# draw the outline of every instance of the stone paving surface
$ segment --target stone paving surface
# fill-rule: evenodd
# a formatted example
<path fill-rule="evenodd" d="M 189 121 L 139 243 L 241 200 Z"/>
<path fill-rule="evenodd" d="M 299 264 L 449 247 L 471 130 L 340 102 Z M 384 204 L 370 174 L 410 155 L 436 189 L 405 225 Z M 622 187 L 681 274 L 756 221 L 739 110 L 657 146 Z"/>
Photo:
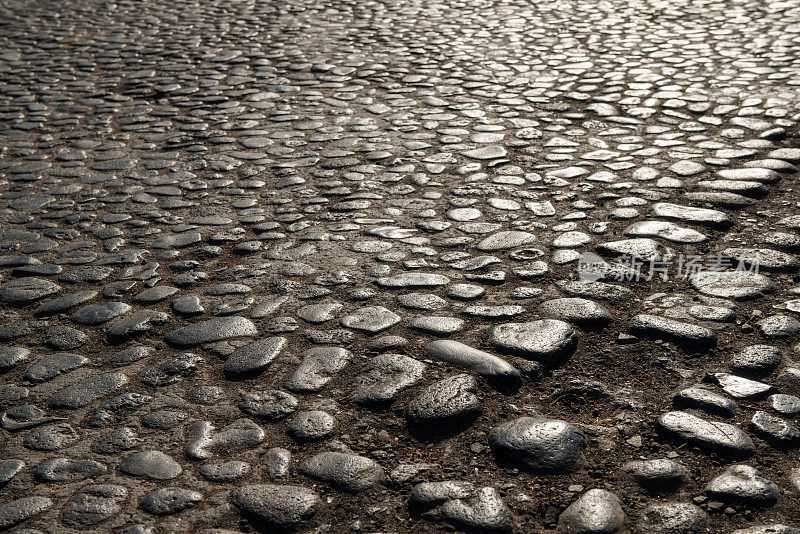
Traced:
<path fill-rule="evenodd" d="M 800 212 L 797 183 L 800 160 L 800 7 L 793 1 L 520 0 L 52 1 L 11 0 L 0 4 L 0 529 L 19 533 L 84 532 L 147 533 L 338 532 L 798 533 L 800 373 Z"/>

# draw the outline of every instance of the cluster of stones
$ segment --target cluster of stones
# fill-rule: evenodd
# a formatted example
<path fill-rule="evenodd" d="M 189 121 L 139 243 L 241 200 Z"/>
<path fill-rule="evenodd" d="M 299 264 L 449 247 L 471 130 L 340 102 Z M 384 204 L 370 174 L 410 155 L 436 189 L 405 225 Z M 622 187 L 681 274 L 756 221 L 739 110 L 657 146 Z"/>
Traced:
<path fill-rule="evenodd" d="M 800 218 L 795 191 L 800 154 L 796 139 L 800 107 L 800 8 L 790 2 L 528 1 L 416 2 L 287 0 L 92 2 L 8 2 L 0 6 L 0 393 L 0 531 L 230 534 L 249 531 L 388 532 L 491 532 L 792 534 L 798 531 L 800 374 Z M 646 270 L 696 257 L 705 267 L 680 275 Z"/>

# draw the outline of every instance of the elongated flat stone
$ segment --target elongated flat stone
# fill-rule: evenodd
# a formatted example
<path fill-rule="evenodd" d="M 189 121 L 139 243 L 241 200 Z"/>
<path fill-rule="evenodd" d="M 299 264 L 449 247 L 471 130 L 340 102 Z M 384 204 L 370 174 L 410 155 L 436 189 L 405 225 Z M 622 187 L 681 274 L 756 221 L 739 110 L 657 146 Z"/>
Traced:
<path fill-rule="evenodd" d="M 735 426 L 725 423 L 708 421 L 683 411 L 673 411 L 661 415 L 657 420 L 656 425 L 659 430 L 673 437 L 705 449 L 737 457 L 745 457 L 751 455 L 754 450 L 753 442 L 742 430 Z"/>
<path fill-rule="evenodd" d="M 237 337 L 258 335 L 256 327 L 249 319 L 237 316 L 210 319 L 171 332 L 165 336 L 165 340 L 172 345 L 185 347 L 208 343 Z"/>

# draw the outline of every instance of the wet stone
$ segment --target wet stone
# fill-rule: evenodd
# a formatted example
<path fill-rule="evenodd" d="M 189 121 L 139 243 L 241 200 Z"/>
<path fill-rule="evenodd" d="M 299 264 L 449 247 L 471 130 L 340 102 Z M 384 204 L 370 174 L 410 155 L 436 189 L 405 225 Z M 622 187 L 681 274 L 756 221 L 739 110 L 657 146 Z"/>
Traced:
<path fill-rule="evenodd" d="M 28 304 L 54 294 L 58 293 L 61 289 L 59 285 L 51 281 L 34 277 L 23 277 L 7 282 L 0 286 L 0 301 L 11 305 L 20 306 Z"/>
<path fill-rule="evenodd" d="M 102 464 L 93 460 L 75 460 L 67 458 L 53 458 L 42 463 L 35 469 L 34 474 L 37 480 L 45 482 L 73 482 L 95 477 L 101 475 L 106 472 L 106 467 Z"/>
<path fill-rule="evenodd" d="M 232 316 L 211 319 L 173 331 L 165 336 L 165 340 L 172 345 L 182 347 L 192 346 L 244 336 L 252 336 L 257 335 L 257 329 L 251 321 L 243 317 Z"/>
<path fill-rule="evenodd" d="M 333 434 L 336 424 L 334 418 L 325 411 L 317 410 L 298 412 L 288 426 L 287 430 L 290 435 L 299 441 L 321 440 L 327 438 Z"/>
<path fill-rule="evenodd" d="M 286 392 L 278 390 L 269 390 L 262 392 L 253 392 L 245 394 L 240 401 L 238 406 L 245 413 L 256 418 L 268 420 L 278 420 L 286 417 L 291 414 L 296 410 L 299 403 L 297 399 L 292 395 Z"/>
<path fill-rule="evenodd" d="M 654 459 L 652 460 L 641 460 L 629 462 L 623 465 L 623 470 L 628 473 L 641 486 L 647 490 L 657 493 L 670 493 L 689 481 L 690 477 L 689 470 L 681 464 L 668 459 Z"/>
<path fill-rule="evenodd" d="M 368 362 L 359 376 L 354 379 L 352 398 L 356 403 L 366 405 L 383 404 L 392 401 L 403 391 L 419 383 L 425 370 L 425 364 L 405 355 L 387 353 L 377 356 Z"/>
<path fill-rule="evenodd" d="M 177 514 L 195 506 L 203 500 L 202 494 L 196 491 L 180 488 L 162 488 L 149 493 L 140 500 L 139 505 L 142 509 L 151 514 L 161 516 Z"/>
<path fill-rule="evenodd" d="M 644 509 L 635 526 L 635 533 L 640 534 L 698 534 L 705 531 L 708 517 L 705 512 L 699 507 L 686 503 L 664 503 L 650 505 Z"/>
<path fill-rule="evenodd" d="M 0 528 L 7 529 L 28 519 L 36 516 L 46 511 L 53 506 L 53 502 L 49 498 L 41 496 L 31 496 L 11 501 L 4 504 L 0 505 Z"/>
<path fill-rule="evenodd" d="M 335 452 L 324 452 L 316 455 L 307 460 L 300 465 L 300 471 L 308 477 L 328 483 L 341 490 L 354 493 L 365 491 L 383 480 L 384 475 L 381 467 L 371 459 L 354 454 Z"/>
<path fill-rule="evenodd" d="M 341 320 L 341 325 L 347 328 L 363 331 L 369 334 L 374 334 L 380 332 L 389 328 L 400 322 L 400 316 L 381 306 L 373 306 L 358 309 L 344 316 Z"/>
<path fill-rule="evenodd" d="M 750 425 L 754 432 L 769 441 L 783 445 L 797 445 L 800 440 L 800 430 L 793 424 L 779 417 L 763 411 L 756 411 L 751 418 Z"/>
<path fill-rule="evenodd" d="M 284 529 L 291 529 L 297 527 L 305 521 L 311 519 L 322 506 L 322 501 L 316 493 L 305 487 L 289 485 L 251 485 L 238 488 L 230 494 L 230 499 L 233 505 L 245 514 L 270 527 Z"/>
<path fill-rule="evenodd" d="M 713 331 L 704 327 L 667 318 L 652 315 L 642 314 L 634 317 L 629 324 L 629 333 L 638 337 L 642 337 L 667 340 L 690 348 L 694 350 L 703 350 L 715 346 L 718 338 Z"/>
<path fill-rule="evenodd" d="M 613 533 L 621 530 L 625 521 L 625 516 L 618 498 L 613 494 L 603 489 L 593 489 L 584 493 L 561 514 L 558 521 L 559 529 L 566 532 L 583 533 Z"/>
<path fill-rule="evenodd" d="M 243 377 L 252 378 L 264 371 L 281 352 L 285 348 L 287 340 L 283 337 L 278 336 L 265 338 L 247 345 L 238 349 L 231 354 L 226 361 L 223 369 L 226 375 L 230 377 L 239 378 Z"/>
<path fill-rule="evenodd" d="M 512 365 L 499 357 L 469 346 L 457 341 L 445 340 L 441 340 L 428 343 L 426 349 L 428 356 L 474 372 L 490 380 L 509 385 L 518 385 L 521 380 L 520 372 Z"/>
<path fill-rule="evenodd" d="M 569 324 L 559 320 L 546 319 L 524 323 L 508 323 L 494 328 L 492 335 L 492 343 L 502 351 L 515 354 L 550 365 L 554 365 L 573 352 L 577 345 L 577 335 Z"/>
<path fill-rule="evenodd" d="M 303 360 L 299 368 L 288 379 L 285 386 L 292 391 L 299 392 L 313 392 L 321 389 L 338 373 L 346 367 L 352 356 L 349 350 L 336 347 L 316 347 L 303 352 L 301 356 Z"/>
<path fill-rule="evenodd" d="M 724 502 L 738 502 L 753 506 L 772 506 L 778 498 L 778 486 L 762 477 L 759 470 L 747 465 L 733 465 L 726 469 L 725 472 L 710 481 L 705 489 L 710 498 Z"/>
<path fill-rule="evenodd" d="M 745 348 L 733 357 L 729 364 L 730 369 L 736 374 L 747 376 L 762 377 L 768 375 L 777 368 L 781 361 L 783 356 L 779 348 L 768 345 L 752 345 Z"/>
<path fill-rule="evenodd" d="M 489 435 L 489 443 L 494 453 L 534 473 L 559 474 L 568 474 L 583 466 L 584 458 L 583 454 L 584 436 L 575 426 L 561 420 L 527 417 L 522 417 L 502 424 L 492 429 Z"/>
<path fill-rule="evenodd" d="M 177 462 L 163 452 L 155 450 L 140 452 L 130 456 L 121 464 L 120 469 L 123 473 L 133 476 L 148 478 L 156 480 L 167 480 L 175 478 L 181 474 L 182 468 Z"/>
<path fill-rule="evenodd" d="M 741 429 L 732 425 L 725 423 L 709 421 L 682 411 L 674 411 L 660 415 L 656 423 L 657 429 L 671 437 L 708 450 L 728 455 L 741 457 L 752 455 L 754 447 L 752 441 Z"/>
<path fill-rule="evenodd" d="M 199 471 L 204 478 L 212 482 L 223 483 L 232 482 L 244 478 L 250 472 L 251 468 L 250 464 L 240 461 L 230 461 L 216 464 L 206 464 L 200 467 Z"/>
<path fill-rule="evenodd" d="M 119 512 L 128 495 L 128 490 L 121 486 L 109 484 L 96 484 L 81 488 L 66 505 L 61 514 L 61 522 L 66 526 L 76 528 L 87 528 L 102 522 Z"/>
<path fill-rule="evenodd" d="M 424 426 L 443 425 L 452 425 L 473 419 L 479 415 L 481 410 L 480 402 L 476 396 L 477 388 L 477 383 L 474 377 L 467 375 L 456 375 L 435 383 L 419 392 L 408 404 L 406 416 L 411 423 Z"/>

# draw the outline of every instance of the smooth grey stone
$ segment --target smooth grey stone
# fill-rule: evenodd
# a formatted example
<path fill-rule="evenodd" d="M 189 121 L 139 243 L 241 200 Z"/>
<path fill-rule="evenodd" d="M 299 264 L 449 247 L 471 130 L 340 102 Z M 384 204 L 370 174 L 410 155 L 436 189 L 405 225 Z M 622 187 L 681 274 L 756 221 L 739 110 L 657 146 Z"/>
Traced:
<path fill-rule="evenodd" d="M 295 411 L 298 405 L 298 401 L 292 394 L 278 390 L 267 390 L 269 391 L 247 393 L 243 396 L 238 405 L 241 410 L 247 414 L 260 419 L 275 421 L 286 417 Z"/>
<path fill-rule="evenodd" d="M 450 281 L 448 277 L 440 274 L 416 272 L 405 272 L 393 276 L 380 278 L 376 279 L 376 284 L 384 288 L 415 288 L 434 287 L 447 285 Z"/>
<path fill-rule="evenodd" d="M 178 382 L 194 373 L 199 365 L 205 361 L 202 358 L 192 353 L 181 353 L 171 359 L 154 366 L 147 368 L 140 376 L 140 381 L 144 384 L 153 387 L 164 387 Z"/>
<path fill-rule="evenodd" d="M 546 301 L 540 304 L 539 309 L 542 314 L 549 317 L 581 326 L 594 326 L 605 325 L 612 321 L 612 317 L 608 310 L 601 305 L 593 301 L 580 298 L 560 298 Z"/>
<path fill-rule="evenodd" d="M 774 290 L 774 286 L 771 280 L 764 275 L 747 271 L 707 271 L 693 274 L 689 277 L 690 285 L 700 293 L 714 297 L 742 300 L 757 298 Z"/>
<path fill-rule="evenodd" d="M 264 456 L 264 464 L 267 474 L 272 478 L 280 478 L 288 474 L 291 455 L 290 451 L 286 449 L 278 447 L 274 447 L 269 449 Z"/>
<path fill-rule="evenodd" d="M 496 489 L 491 487 L 484 487 L 479 489 L 471 496 L 466 499 L 454 499 L 446 501 L 439 509 L 438 513 L 440 517 L 457 528 L 469 532 L 507 533 L 512 531 L 514 519 L 511 512 L 507 507 Z"/>
<path fill-rule="evenodd" d="M 584 463 L 583 449 L 584 437 L 581 431 L 575 426 L 561 420 L 529 417 L 521 417 L 502 424 L 492 429 L 489 435 L 489 443 L 494 453 L 535 473 L 556 474 L 567 474 L 579 469 Z"/>
<path fill-rule="evenodd" d="M 46 302 L 42 304 L 34 310 L 34 315 L 38 317 L 44 317 L 66 312 L 70 309 L 94 298 L 98 295 L 98 292 L 93 290 L 75 292 Z"/>
<path fill-rule="evenodd" d="M 706 235 L 694 229 L 682 227 L 672 222 L 666 221 L 642 221 L 631 224 L 623 231 L 624 235 L 632 237 L 658 237 L 675 243 L 688 244 L 702 243 L 709 239 Z"/>
<path fill-rule="evenodd" d="M 775 272 L 796 272 L 800 267 L 800 260 L 794 255 L 772 249 L 762 248 L 755 248 L 734 247 L 724 249 L 721 254 L 734 260 L 736 266 L 741 264 L 747 267 L 758 267 L 758 271 Z"/>
<path fill-rule="evenodd" d="M 63 524 L 70 527 L 83 528 L 95 525 L 115 515 L 122 509 L 122 505 L 127 498 L 128 492 L 126 488 L 118 485 L 90 485 L 84 487 L 77 492 L 62 510 L 61 518 Z"/>
<path fill-rule="evenodd" d="M 426 333 L 439 336 L 448 336 L 463 330 L 465 325 L 465 321 L 461 319 L 453 317 L 430 316 L 428 317 L 419 317 L 412 320 L 409 324 L 410 328 Z"/>
<path fill-rule="evenodd" d="M 72 315 L 72 320 L 80 325 L 93 326 L 103 324 L 124 314 L 131 310 L 131 306 L 122 302 L 105 302 L 103 303 L 95 304 L 84 307 L 76 311 Z"/>
<path fill-rule="evenodd" d="M 66 458 L 54 458 L 42 462 L 33 473 L 36 479 L 45 482 L 73 482 L 95 477 L 101 475 L 106 472 L 106 467 L 100 463 L 90 459 L 77 460 Z"/>
<path fill-rule="evenodd" d="M 322 452 L 303 462 L 300 466 L 300 472 L 311 478 L 328 483 L 341 490 L 353 493 L 361 492 L 382 481 L 384 477 L 383 470 L 377 463 L 368 458 L 354 454 L 335 452 Z"/>
<path fill-rule="evenodd" d="M 74 350 L 84 345 L 88 340 L 88 336 L 83 332 L 65 325 L 57 325 L 46 330 L 43 339 L 46 345 L 57 350 Z"/>
<path fill-rule="evenodd" d="M 11 305 L 20 306 L 28 304 L 59 292 L 62 287 L 51 281 L 34 277 L 24 277 L 12 280 L 0 286 L 0 301 Z"/>
<path fill-rule="evenodd" d="M 735 426 L 726 423 L 707 421 L 698 417 L 682 411 L 673 411 L 660 415 L 656 422 L 657 429 L 671 437 L 705 449 L 727 455 L 741 457 L 750 456 L 754 450 L 753 442 L 742 430 Z"/>
<path fill-rule="evenodd" d="M 792 395 L 780 394 L 774 394 L 769 397 L 768 400 L 772 409 L 783 415 L 790 416 L 797 415 L 800 411 L 800 398 Z"/>
<path fill-rule="evenodd" d="M 756 325 L 761 335 L 769 339 L 777 339 L 793 337 L 800 333 L 800 321 L 789 316 L 785 315 L 773 315 L 759 321 Z"/>
<path fill-rule="evenodd" d="M 340 324 L 344 327 L 362 331 L 370 334 L 374 334 L 380 332 L 389 328 L 400 322 L 400 316 L 381 306 L 372 306 L 370 307 L 360 308 L 346 315 L 341 319 Z"/>
<path fill-rule="evenodd" d="M 208 464 L 201 466 L 199 470 L 202 476 L 208 480 L 221 483 L 236 481 L 246 476 L 250 471 L 251 467 L 248 463 L 240 461 L 229 461 L 224 463 L 214 464 Z"/>
<path fill-rule="evenodd" d="M 0 406 L 7 406 L 16 403 L 25 399 L 29 396 L 30 392 L 28 388 L 11 384 L 0 385 Z"/>
<path fill-rule="evenodd" d="M 717 337 L 714 331 L 704 327 L 667 318 L 653 315 L 641 314 L 631 319 L 628 330 L 633 336 L 671 341 L 692 350 L 705 350 L 716 345 Z"/>
<path fill-rule="evenodd" d="M 486 290 L 482 287 L 474 284 L 459 283 L 457 284 L 452 284 L 447 287 L 446 292 L 447 296 L 454 299 L 467 301 L 481 298 L 485 294 Z"/>
<path fill-rule="evenodd" d="M 170 317 L 167 313 L 144 309 L 138 309 L 125 316 L 113 321 L 109 326 L 106 332 L 109 339 L 112 343 L 122 342 L 150 331 L 154 324 L 162 324 L 168 321 Z"/>
<path fill-rule="evenodd" d="M 710 498 L 724 502 L 737 502 L 752 506 L 772 506 L 777 500 L 779 493 L 778 486 L 762 477 L 759 470 L 750 466 L 741 464 L 728 467 L 723 473 L 710 481 L 704 490 Z"/>
<path fill-rule="evenodd" d="M 134 430 L 128 427 L 123 427 L 112 431 L 96 440 L 92 446 L 92 450 L 100 454 L 113 455 L 123 451 L 135 448 L 138 444 L 139 440 Z"/>
<path fill-rule="evenodd" d="M 285 337 L 276 336 L 259 340 L 244 346 L 234 351 L 224 363 L 223 370 L 227 376 L 239 378 L 244 377 L 252 378 L 263 372 L 281 352 L 285 347 L 287 341 Z"/>
<path fill-rule="evenodd" d="M 203 500 L 202 494 L 196 491 L 179 488 L 163 488 L 154 491 L 148 494 L 140 500 L 139 505 L 141 509 L 151 514 L 161 516 L 176 514 L 195 506 Z"/>
<path fill-rule="evenodd" d="M 207 459 L 213 456 L 213 451 L 220 450 L 230 451 L 235 450 L 248 450 L 256 447 L 264 441 L 265 435 L 264 430 L 251 420 L 244 418 L 236 420 L 219 431 L 215 431 L 215 427 L 207 421 L 196 421 L 190 425 L 187 434 L 188 441 L 185 450 L 187 457 L 197 460 Z"/>
<path fill-rule="evenodd" d="M 501 350 L 511 353 L 549 365 L 556 365 L 573 352 L 577 345 L 577 335 L 571 326 L 565 322 L 552 319 L 544 319 L 523 323 L 508 323 L 495 327 L 492 334 L 492 343 Z"/>
<path fill-rule="evenodd" d="M 800 430 L 793 424 L 781 418 L 763 411 L 756 411 L 752 417 L 750 423 L 750 427 L 758 434 L 768 440 L 783 445 L 797 445 L 800 440 Z"/>
<path fill-rule="evenodd" d="M 446 307 L 448 303 L 445 299 L 433 294 L 421 293 L 410 293 L 406 294 L 398 295 L 398 304 L 404 308 L 430 311 L 440 309 Z"/>
<path fill-rule="evenodd" d="M 181 466 L 169 456 L 162 452 L 157 450 L 150 450 L 136 453 L 128 457 L 120 466 L 120 470 L 129 475 L 148 478 L 156 480 L 167 480 L 175 478 L 180 475 L 183 470 Z"/>
<path fill-rule="evenodd" d="M 291 436 L 300 441 L 320 440 L 329 437 L 333 434 L 336 425 L 335 420 L 331 415 L 324 411 L 318 410 L 306 411 L 298 412 L 287 427 L 287 431 Z"/>
<path fill-rule="evenodd" d="M 425 370 L 425 364 L 405 355 L 386 353 L 375 357 L 369 361 L 363 369 L 362 373 L 356 377 L 354 381 L 352 398 L 356 403 L 365 405 L 382 404 L 392 401 L 403 391 L 419 383 Z"/>
<path fill-rule="evenodd" d="M 171 302 L 170 307 L 176 314 L 186 317 L 189 317 L 203 314 L 206 310 L 202 305 L 199 297 L 195 295 L 185 295 L 175 299 Z"/>
<path fill-rule="evenodd" d="M 70 353 L 57 352 L 45 356 L 29 367 L 25 375 L 25 379 L 32 382 L 46 382 L 62 374 L 73 370 L 89 363 L 88 359 L 82 356 Z"/>
<path fill-rule="evenodd" d="M 409 496 L 409 501 L 410 505 L 423 507 L 438 504 L 455 499 L 467 499 L 477 490 L 473 483 L 454 480 L 445 480 L 447 481 L 429 482 L 423 482 L 415 485 L 412 489 Z"/>
<path fill-rule="evenodd" d="M 622 256 L 639 259 L 645 262 L 649 262 L 668 261 L 674 254 L 670 249 L 666 248 L 657 241 L 649 238 L 634 238 L 598 244 L 595 249 L 600 253 L 612 256 Z"/>
<path fill-rule="evenodd" d="M 652 206 L 652 214 L 656 217 L 671 220 L 675 220 L 695 224 L 707 226 L 720 229 L 724 229 L 730 226 L 732 222 L 729 216 L 723 212 L 704 208 L 699 208 L 669 203 L 657 203 Z"/>
<path fill-rule="evenodd" d="M 228 316 L 215 318 L 188 326 L 171 332 L 165 336 L 165 340 L 172 345 L 181 347 L 192 346 L 244 336 L 254 336 L 258 334 L 256 327 L 250 320 L 239 316 Z"/>
<path fill-rule="evenodd" d="M 528 232 L 520 231 L 502 231 L 493 234 L 480 241 L 475 247 L 480 251 L 489 252 L 505 250 L 535 244 L 538 240 L 535 235 Z"/>
<path fill-rule="evenodd" d="M 427 343 L 426 348 L 428 356 L 474 372 L 490 380 L 505 384 L 516 385 L 521 384 L 521 374 L 516 368 L 504 360 L 489 353 L 474 348 L 457 341 L 449 340 L 439 340 Z"/>
<path fill-rule="evenodd" d="M 168 430 L 174 428 L 185 420 L 186 420 L 188 416 L 185 412 L 174 410 L 158 410 L 145 415 L 140 418 L 142 425 L 148 428 L 163 430 Z"/>
<path fill-rule="evenodd" d="M 59 392 L 51 398 L 49 405 L 54 408 L 60 408 L 75 409 L 84 407 L 98 399 L 107 395 L 122 387 L 128 383 L 128 377 L 124 374 L 116 372 L 112 372 L 92 377 Z"/>
<path fill-rule="evenodd" d="M 689 470 L 683 465 L 668 459 L 656 459 L 652 460 L 627 462 L 622 468 L 625 472 L 629 473 L 634 480 L 641 486 L 649 491 L 656 493 L 667 493 L 675 491 L 677 488 L 689 482 L 690 478 Z"/>
<path fill-rule="evenodd" d="M 736 412 L 736 403 L 732 400 L 711 390 L 698 386 L 694 386 L 677 392 L 673 399 L 673 405 L 678 409 L 691 408 L 702 410 L 710 414 L 729 418 L 734 416 Z"/>
<path fill-rule="evenodd" d="M 298 317 L 311 324 L 320 324 L 331 320 L 335 318 L 337 312 L 342 309 L 343 305 L 339 302 L 330 302 L 304 306 L 297 311 Z"/>
<path fill-rule="evenodd" d="M 27 360 L 30 353 L 29 349 L 18 347 L 2 347 L 0 350 L 0 372 L 3 372 L 12 369 L 21 362 Z"/>
<path fill-rule="evenodd" d="M 477 391 L 477 383 L 474 377 L 467 375 L 456 375 L 437 382 L 423 389 L 409 402 L 406 412 L 406 416 L 410 423 L 424 426 L 453 425 L 475 418 L 480 414 L 481 408 L 480 402 L 476 395 Z"/>
<path fill-rule="evenodd" d="M 728 395 L 738 399 L 753 399 L 763 397 L 772 392 L 773 388 L 768 384 L 726 373 L 710 373 L 704 380 L 718 383 Z"/>
<path fill-rule="evenodd" d="M 620 505 L 619 499 L 613 494 L 603 489 L 591 489 L 582 495 L 559 515 L 558 526 L 560 531 L 577 534 L 612 534 L 620 531 L 625 521 L 625 515 Z"/>
<path fill-rule="evenodd" d="M 25 467 L 25 462 L 21 460 L 11 459 L 7 460 L 0 460 L 0 488 L 7 483 Z"/>
<path fill-rule="evenodd" d="M 734 356 L 731 360 L 729 364 L 730 369 L 735 373 L 747 376 L 763 377 L 768 375 L 777 368 L 781 361 L 783 356 L 781 350 L 776 347 L 768 345 L 752 345 L 745 348 Z"/>
<path fill-rule="evenodd" d="M 133 301 L 145 304 L 145 305 L 157 303 L 179 292 L 180 290 L 172 286 L 158 285 L 157 286 L 145 289 L 133 297 Z"/>
<path fill-rule="evenodd" d="M 644 509 L 634 529 L 636 534 L 699 534 L 706 531 L 707 515 L 701 508 L 687 503 L 660 503 L 650 505 Z"/>
<path fill-rule="evenodd" d="M 238 488 L 230 494 L 231 503 L 245 515 L 255 519 L 269 527 L 283 529 L 292 529 L 297 527 L 303 522 L 313 517 L 322 505 L 322 501 L 316 493 L 309 489 L 301 486 L 265 485 L 250 485 Z"/>
<path fill-rule="evenodd" d="M 333 378 L 347 366 L 352 357 L 352 353 L 344 348 L 336 347 L 315 347 L 305 351 L 300 355 L 303 359 L 301 365 L 287 380 L 285 387 L 291 391 L 308 393 L 318 391 L 325 387 Z"/>
<path fill-rule="evenodd" d="M 0 529 L 4 530 L 9 528 L 46 511 L 53 506 L 53 502 L 49 498 L 41 496 L 31 496 L 0 504 Z"/>
<path fill-rule="evenodd" d="M 628 300 L 634 295 L 630 289 L 620 286 L 597 281 L 588 281 L 576 280 L 578 281 L 559 282 L 558 285 L 562 291 L 571 296 L 603 300 Z"/>
<path fill-rule="evenodd" d="M 155 349 L 152 347 L 139 345 L 127 348 L 117 352 L 108 357 L 105 361 L 106 364 L 115 367 L 119 367 L 126 366 L 141 360 L 149 356 Z"/>

